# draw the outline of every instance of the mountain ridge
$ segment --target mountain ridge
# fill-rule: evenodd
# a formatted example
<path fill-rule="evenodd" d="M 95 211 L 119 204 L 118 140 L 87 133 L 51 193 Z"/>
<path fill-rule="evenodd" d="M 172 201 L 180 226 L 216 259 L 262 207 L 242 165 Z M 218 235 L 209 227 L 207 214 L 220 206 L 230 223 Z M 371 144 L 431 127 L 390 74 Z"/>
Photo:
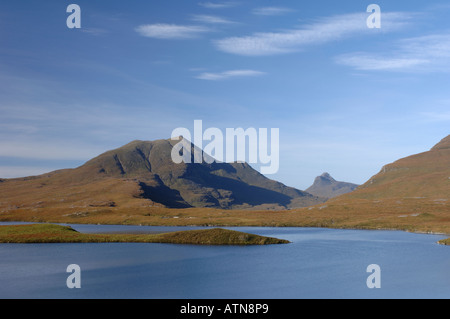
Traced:
<path fill-rule="evenodd" d="M 433 147 L 432 146 L 431 151 L 435 150 L 450 149 L 450 135 L 444 138 L 438 143 Z"/>
<path fill-rule="evenodd" d="M 15 199 L 16 205 L 23 205 L 20 201 L 21 194 L 25 197 L 33 197 L 37 203 L 40 196 L 46 199 L 53 191 L 61 197 L 60 201 L 72 203 L 72 207 L 82 199 L 73 194 L 79 194 L 89 207 L 94 202 L 112 203 L 119 206 L 141 201 L 140 205 L 145 205 L 147 200 L 149 205 L 173 208 L 205 207 L 228 209 L 283 209 L 303 207 L 323 202 L 323 200 L 306 192 L 290 187 L 266 177 L 255 170 L 248 163 L 185 163 L 175 164 L 171 159 L 171 151 L 177 141 L 166 139 L 167 140 L 146 141 L 136 140 L 115 149 L 107 151 L 93 158 L 77 168 L 59 170 L 36 176 L 7 180 L 1 183 L 3 189 L 8 191 L 8 186 L 15 184 L 16 196 L 10 192 L 10 198 Z M 191 142 L 192 151 L 197 148 Z"/>
<path fill-rule="evenodd" d="M 402 158 L 387 165 L 383 166 L 379 172 L 362 185 L 356 191 L 349 194 L 343 195 L 343 198 L 372 198 L 407 197 L 435 197 L 450 198 L 450 135 L 449 135 L 427 151 Z"/>
<path fill-rule="evenodd" d="M 76 174 L 76 169 L 63 170 L 42 176 L 29 178 L 25 184 L 20 180 L 4 180 L 0 184 L 0 221 L 15 221 L 87 224 L 121 224 L 167 226 L 211 226 L 230 227 L 234 226 L 285 227 L 319 227 L 336 228 L 400 230 L 423 233 L 450 234 L 450 150 L 439 143 L 429 151 L 409 156 L 384 166 L 379 172 L 353 192 L 336 197 L 322 203 L 293 209 L 276 208 L 271 204 L 259 205 L 258 209 L 226 209 L 202 207 L 198 208 L 194 207 L 179 209 L 169 208 L 143 196 L 143 191 L 137 178 L 128 178 L 124 176 L 105 178 L 104 174 L 94 170 L 96 178 L 87 183 Z M 291 203 L 299 200 L 301 204 L 305 204 L 303 197 L 291 199 Z M 67 183 L 68 174 L 74 178 L 74 183 Z M 155 177 L 153 181 L 157 187 L 158 181 Z M 235 171 L 233 167 L 227 166 L 229 170 Z M 245 164 L 239 164 L 241 168 L 245 168 Z"/>

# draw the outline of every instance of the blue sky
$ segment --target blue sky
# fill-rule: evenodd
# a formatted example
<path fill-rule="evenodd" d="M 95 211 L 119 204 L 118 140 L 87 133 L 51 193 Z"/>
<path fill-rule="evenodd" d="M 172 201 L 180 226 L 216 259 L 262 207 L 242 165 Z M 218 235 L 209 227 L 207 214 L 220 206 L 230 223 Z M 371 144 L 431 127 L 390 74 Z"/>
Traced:
<path fill-rule="evenodd" d="M 402 157 L 425 151 L 449 134 L 450 114 L 450 6 L 444 1 L 281 1 L 204 1 L 200 0 L 130 1 L 20 1 L 4 0 L 0 5 L 0 177 L 28 176 L 62 168 L 77 167 L 94 156 L 137 139 L 145 140 L 166 139 L 177 126 L 193 129 L 194 120 L 202 120 L 204 128 L 280 128 L 280 168 L 278 174 L 267 176 L 294 187 L 306 189 L 316 176 L 328 171 L 335 179 L 363 184 L 384 165 Z M 367 5 L 375 3 L 381 7 L 381 29 L 367 29 Z M 66 8 L 73 2 L 81 7 L 81 29 L 68 29 Z"/>

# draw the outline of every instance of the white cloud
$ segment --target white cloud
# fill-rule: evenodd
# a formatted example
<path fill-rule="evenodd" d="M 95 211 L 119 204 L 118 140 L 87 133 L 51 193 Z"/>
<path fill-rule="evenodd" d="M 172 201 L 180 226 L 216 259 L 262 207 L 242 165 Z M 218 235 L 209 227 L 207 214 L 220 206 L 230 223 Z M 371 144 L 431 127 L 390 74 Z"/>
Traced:
<path fill-rule="evenodd" d="M 450 57 L 450 34 L 434 34 L 414 38 L 404 39 L 398 42 L 396 49 L 392 52 L 378 54 L 358 52 L 343 55 L 336 57 L 336 62 L 340 64 L 349 66 L 359 70 L 369 70 L 412 71 L 445 72 L 450 71 L 450 64 L 448 60 Z"/>
<path fill-rule="evenodd" d="M 202 2 L 204 3 L 199 3 L 200 6 L 210 9 L 221 9 L 233 7 L 238 5 L 238 3 L 234 2 L 226 2 L 218 3 L 206 2 Z"/>
<path fill-rule="evenodd" d="M 161 39 L 186 39 L 195 38 L 203 34 L 212 30 L 206 27 L 200 26 L 188 25 L 162 24 L 153 24 L 149 25 L 142 25 L 134 29 L 141 35 L 147 37 Z"/>
<path fill-rule="evenodd" d="M 258 56 L 271 55 L 294 52 L 301 50 L 308 46 L 326 43 L 333 41 L 360 34 L 370 34 L 384 32 L 388 32 L 402 27 L 406 25 L 413 14 L 401 13 L 383 13 L 383 20 L 382 29 L 378 30 L 368 29 L 366 22 L 368 16 L 364 13 L 356 13 L 323 18 L 314 23 L 302 26 L 304 27 L 278 32 L 272 32 L 256 33 L 249 36 L 231 37 L 215 41 L 214 44 L 218 50 L 233 54 L 249 56 Z"/>
<path fill-rule="evenodd" d="M 286 14 L 295 11 L 291 9 L 283 7 L 259 7 L 261 8 L 256 8 L 252 10 L 252 13 L 256 15 L 271 16 L 277 16 Z"/>
<path fill-rule="evenodd" d="M 425 59 L 410 58 L 406 57 L 392 58 L 388 57 L 372 56 L 365 54 L 355 53 L 357 54 L 342 55 L 336 58 L 336 62 L 340 64 L 346 65 L 354 68 L 358 70 L 397 70 L 410 68 L 429 63 L 429 61 Z"/>
<path fill-rule="evenodd" d="M 82 33 L 83 32 L 88 33 L 88 34 L 96 36 L 104 35 L 104 34 L 108 33 L 108 31 L 104 29 L 98 28 L 84 28 L 84 27 L 80 29 Z"/>
<path fill-rule="evenodd" d="M 215 24 L 234 24 L 235 22 L 218 16 L 206 15 L 194 15 L 192 18 L 193 21 L 204 23 Z"/>
<path fill-rule="evenodd" d="M 450 32 L 446 32 L 448 33 L 430 35 L 412 38 L 403 40 L 401 43 L 403 50 L 409 53 L 413 53 L 419 57 L 434 58 L 450 58 Z"/>
<path fill-rule="evenodd" d="M 265 74 L 266 73 L 258 71 L 252 70 L 229 70 L 231 71 L 226 71 L 219 73 L 206 73 L 206 72 L 201 74 L 196 77 L 197 79 L 206 80 L 210 80 L 214 81 L 221 80 L 238 77 L 250 77 L 261 76 Z"/>
<path fill-rule="evenodd" d="M 431 122 L 450 122 L 450 111 L 444 111 L 442 112 L 421 112 L 419 115 L 421 118 Z"/>

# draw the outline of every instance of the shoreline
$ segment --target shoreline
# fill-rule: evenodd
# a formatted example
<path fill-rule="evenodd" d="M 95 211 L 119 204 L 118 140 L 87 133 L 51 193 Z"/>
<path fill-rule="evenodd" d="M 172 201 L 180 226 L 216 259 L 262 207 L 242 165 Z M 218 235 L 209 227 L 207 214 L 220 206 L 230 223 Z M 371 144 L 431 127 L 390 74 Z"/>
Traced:
<path fill-rule="evenodd" d="M 277 226 L 245 225 L 231 225 L 219 224 L 197 225 L 163 225 L 141 224 L 120 224 L 112 223 L 114 224 L 102 223 L 82 223 L 54 222 L 49 221 L 43 222 L 15 221 L 4 221 L 0 220 L 0 225 L 3 223 L 12 223 L 35 224 L 49 224 L 72 225 L 106 226 L 120 226 L 143 227 L 160 227 L 183 228 L 187 228 L 191 227 L 198 228 L 216 228 L 220 227 L 235 228 L 309 228 L 343 230 L 355 230 L 378 231 L 399 231 L 416 234 L 445 236 L 450 236 L 450 234 L 441 232 L 427 231 L 420 231 L 422 230 L 412 231 L 407 229 L 393 228 L 356 227 L 344 227 L 308 226 L 304 225 L 294 226 L 289 225 L 287 226 Z M 450 237 L 436 242 L 441 245 L 450 245 Z M 133 234 L 131 233 L 117 232 L 116 234 Z M 141 235 L 150 234 L 152 233 L 141 233 Z M 115 233 L 107 233 L 111 235 Z M 177 230 L 172 231 L 176 232 Z"/>
<path fill-rule="evenodd" d="M 68 225 L 62 225 L 54 223 L 29 223 L 24 224 L 20 224 L 0 225 L 0 244 L 37 244 L 60 243 L 158 243 L 179 244 L 202 245 L 217 245 L 221 246 L 234 245 L 240 246 L 257 245 L 287 244 L 291 242 L 287 240 L 220 228 L 216 228 L 193 230 L 188 230 L 165 232 L 154 234 L 138 234 L 122 233 L 118 234 L 104 233 L 83 233 L 76 230 Z"/>
<path fill-rule="evenodd" d="M 237 228 L 241 227 L 252 228 L 250 227 L 259 228 L 307 228 L 330 229 L 358 230 L 389 231 L 402 231 L 411 233 L 422 234 L 435 235 L 450 236 L 450 233 L 427 231 L 423 231 L 419 230 L 415 231 L 399 228 L 391 228 L 359 227 L 350 227 L 338 226 L 334 227 L 322 226 L 294 225 L 245 225 L 223 224 L 197 224 L 175 225 L 147 224 L 111 223 L 90 223 L 76 222 L 44 221 L 37 222 L 20 220 L 10 221 L 0 220 L 0 223 L 16 223 L 39 224 L 60 224 L 75 225 L 108 226 L 121 226 L 144 227 L 170 227 L 175 228 L 180 227 L 209 227 L 207 228 L 216 227 L 232 227 Z"/>

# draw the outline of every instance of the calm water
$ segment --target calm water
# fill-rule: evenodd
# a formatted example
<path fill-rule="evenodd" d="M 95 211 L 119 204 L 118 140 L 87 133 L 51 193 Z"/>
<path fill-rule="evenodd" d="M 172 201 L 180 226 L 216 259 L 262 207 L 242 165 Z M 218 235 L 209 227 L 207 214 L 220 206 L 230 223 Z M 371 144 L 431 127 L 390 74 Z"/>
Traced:
<path fill-rule="evenodd" d="M 345 298 L 450 298 L 450 248 L 435 243 L 444 236 L 416 234 L 394 231 L 371 231 L 306 228 L 251 228 L 244 227 L 231 229 L 291 240 L 292 244 L 282 245 L 240 247 L 155 244 L 0 244 L 0 298 L 126 298 L 190 299 L 203 298 L 222 299 L 226 298 L 237 299 L 249 298 L 264 299 Z M 81 232 L 155 232 L 186 229 L 194 227 L 162 227 L 70 225 Z M 81 289 L 69 289 L 66 285 L 68 264 L 78 264 L 81 268 Z M 366 270 L 369 264 L 378 264 L 381 268 L 381 289 L 369 289 L 365 283 L 369 274 Z"/>

